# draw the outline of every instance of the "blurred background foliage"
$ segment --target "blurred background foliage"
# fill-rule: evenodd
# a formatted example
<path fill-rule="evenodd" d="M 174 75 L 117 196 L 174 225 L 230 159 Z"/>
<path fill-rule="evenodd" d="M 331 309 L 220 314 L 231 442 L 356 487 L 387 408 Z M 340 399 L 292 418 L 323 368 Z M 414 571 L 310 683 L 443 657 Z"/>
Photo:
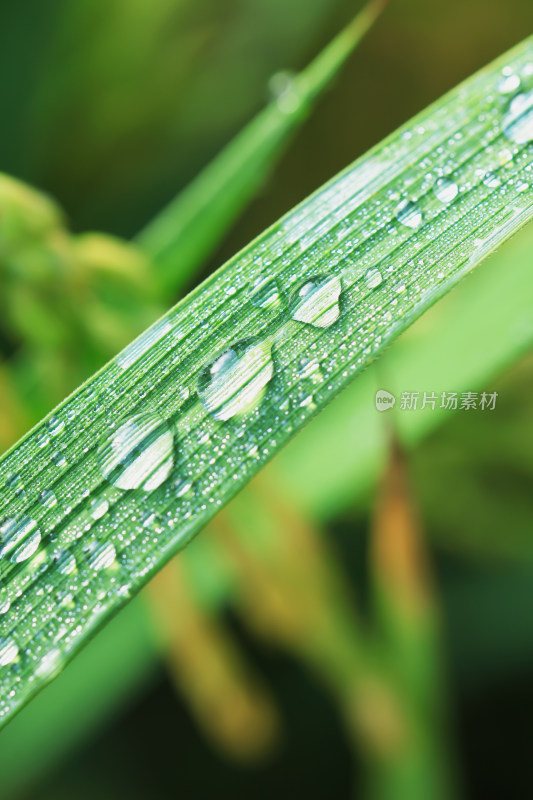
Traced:
<path fill-rule="evenodd" d="M 173 562 L 0 735 L 1 798 L 173 797 L 270 798 L 274 796 L 408 798 L 527 796 L 533 663 L 531 542 L 533 457 L 531 292 L 520 291 L 533 251 L 533 229 L 527 228 L 428 314 L 315 421 Z M 302 198 L 406 119 L 524 36 L 532 24 L 527 0 L 395 1 L 359 47 L 328 94 L 294 122 L 304 122 L 284 153 L 276 146 L 265 161 L 245 164 L 254 195 L 234 226 L 222 194 L 212 193 L 220 222 L 210 250 L 194 247 L 186 271 L 158 284 L 158 264 L 145 227 L 259 111 L 290 71 L 302 69 L 358 10 L 346 0 L 25 0 L 0 4 L 0 167 L 6 175 L 0 181 L 0 447 L 6 448 L 189 288 Z M 391 420 L 373 409 L 374 390 L 384 387 L 394 391 L 499 391 L 495 412 L 400 412 Z M 199 195 L 181 194 L 180 214 Z"/>

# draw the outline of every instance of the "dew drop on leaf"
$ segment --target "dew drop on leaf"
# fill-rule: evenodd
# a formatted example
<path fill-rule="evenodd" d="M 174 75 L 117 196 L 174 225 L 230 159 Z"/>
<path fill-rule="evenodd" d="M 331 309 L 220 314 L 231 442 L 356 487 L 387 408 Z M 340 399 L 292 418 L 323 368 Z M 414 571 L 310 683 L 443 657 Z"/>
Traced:
<path fill-rule="evenodd" d="M 447 205 L 453 201 L 458 194 L 458 187 L 456 183 L 445 178 L 438 179 L 433 188 L 435 195 L 439 201 L 445 205 Z"/>
<path fill-rule="evenodd" d="M 237 343 L 221 354 L 203 370 L 198 380 L 198 396 L 208 413 L 216 419 L 224 421 L 251 410 L 262 398 L 267 384 L 273 376 L 274 370 L 271 354 L 271 344 L 269 340 L 256 342 L 247 340 Z"/>
<path fill-rule="evenodd" d="M 18 563 L 25 560 L 35 553 L 41 540 L 41 533 L 35 520 L 27 516 L 15 518 L 8 518 L 0 527 L 0 558 L 9 555 L 12 562 Z"/>
<path fill-rule="evenodd" d="M 293 296 L 290 303 L 290 311 L 292 319 L 321 328 L 328 328 L 339 318 L 340 312 L 339 299 L 342 289 L 341 281 L 339 277 L 318 276 L 309 280 L 298 289 Z"/>
<path fill-rule="evenodd" d="M 67 465 L 67 461 L 65 456 L 62 451 L 56 451 L 52 456 L 52 461 L 59 467 L 64 469 Z"/>
<path fill-rule="evenodd" d="M 533 90 L 526 93 L 522 93 L 513 98 L 510 104 L 509 110 L 503 121 L 503 131 L 506 137 L 517 144 L 525 144 L 533 141 Z"/>
<path fill-rule="evenodd" d="M 17 473 L 11 473 L 7 478 L 6 485 L 11 488 L 15 488 L 19 486 L 22 482 L 21 476 Z"/>
<path fill-rule="evenodd" d="M 7 640 L 0 640 L 0 666 L 6 666 L 12 663 L 17 659 L 19 651 L 18 647 L 12 639 Z"/>
<path fill-rule="evenodd" d="M 96 546 L 89 559 L 89 565 L 93 570 L 98 571 L 111 567 L 116 559 L 116 551 L 114 545 L 109 542 L 107 543 L 100 543 Z"/>
<path fill-rule="evenodd" d="M 89 511 L 91 517 L 95 520 L 102 518 L 107 512 L 109 508 L 109 504 L 107 500 L 103 498 L 98 498 L 93 500 L 90 506 Z"/>
<path fill-rule="evenodd" d="M 487 171 L 483 177 L 483 181 L 484 185 L 491 189 L 498 188 L 501 184 L 500 178 L 492 171 Z"/>
<path fill-rule="evenodd" d="M 37 437 L 37 445 L 40 449 L 48 445 L 50 441 L 50 439 L 48 434 L 44 432 L 40 432 Z"/>
<path fill-rule="evenodd" d="M 58 435 L 65 430 L 65 424 L 63 420 L 56 416 L 52 416 L 47 423 L 47 428 L 50 435 L 54 436 Z"/>
<path fill-rule="evenodd" d="M 251 303 L 257 307 L 265 309 L 273 309 L 280 305 L 280 294 L 277 282 L 274 278 L 263 276 L 254 281 L 249 288 L 248 292 Z"/>
<path fill-rule="evenodd" d="M 499 81 L 497 87 L 498 91 L 502 94 L 509 94 L 515 91 L 520 87 L 521 81 L 519 76 L 511 71 L 504 71 L 504 74 Z"/>
<path fill-rule="evenodd" d="M 168 424 L 160 415 L 153 413 L 134 415 L 124 422 L 101 443 L 98 450 L 98 461 L 101 473 L 108 482 L 122 490 L 139 489 L 146 491 L 152 491 L 164 482 L 173 468 L 174 460 L 174 438 Z"/>
<path fill-rule="evenodd" d="M 61 574 L 66 575 L 71 574 L 76 571 L 77 567 L 76 559 L 73 554 L 67 552 L 62 555 L 59 560 L 57 565 L 58 569 Z"/>
<path fill-rule="evenodd" d="M 303 358 L 299 361 L 297 372 L 298 378 L 303 379 L 311 377 L 320 373 L 320 366 L 318 360 L 315 358 Z"/>
<path fill-rule="evenodd" d="M 57 504 L 57 498 L 53 491 L 49 490 L 43 490 L 39 496 L 39 500 L 42 505 L 47 508 L 54 508 Z"/>
<path fill-rule="evenodd" d="M 61 652 L 56 648 L 55 648 L 44 655 L 41 660 L 35 671 L 35 676 L 40 679 L 44 679 L 48 680 L 54 676 L 60 671 L 62 664 Z"/>
<path fill-rule="evenodd" d="M 7 590 L 4 586 L 4 588 L 0 588 L 0 614 L 5 614 L 9 610 L 11 603 L 8 594 Z"/>
<path fill-rule="evenodd" d="M 400 223 L 410 228 L 415 229 L 419 227 L 423 220 L 423 216 L 419 207 L 411 201 L 405 200 L 399 203 L 394 212 L 397 219 Z"/>
<path fill-rule="evenodd" d="M 176 485 L 176 497 L 182 497 L 188 494 L 192 488 L 192 482 L 185 479 L 180 479 Z"/>
<path fill-rule="evenodd" d="M 370 268 L 372 269 L 367 270 L 364 276 L 364 280 L 366 285 L 369 289 L 373 289 L 378 287 L 382 282 L 383 279 L 380 270 L 375 268 Z"/>

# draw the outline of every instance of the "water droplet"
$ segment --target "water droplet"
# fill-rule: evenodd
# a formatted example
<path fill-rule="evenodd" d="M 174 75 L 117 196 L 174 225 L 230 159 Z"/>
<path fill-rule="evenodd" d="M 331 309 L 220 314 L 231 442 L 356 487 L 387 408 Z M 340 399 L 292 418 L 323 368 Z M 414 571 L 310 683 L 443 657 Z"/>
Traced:
<path fill-rule="evenodd" d="M 42 448 L 49 444 L 50 440 L 49 436 L 46 432 L 42 431 L 38 433 L 37 440 L 37 444 L 39 448 Z"/>
<path fill-rule="evenodd" d="M 0 614 L 5 614 L 10 609 L 11 603 L 9 598 L 8 593 L 6 588 L 0 588 Z"/>
<path fill-rule="evenodd" d="M 179 399 L 183 402 L 189 398 L 190 394 L 190 389 L 187 387 L 180 387 L 178 390 L 178 395 Z"/>
<path fill-rule="evenodd" d="M 315 358 L 302 358 L 299 363 L 297 373 L 298 377 L 302 379 L 308 378 L 320 372 L 320 366 L 318 360 Z"/>
<path fill-rule="evenodd" d="M 415 229 L 419 227 L 424 219 L 421 211 L 417 205 L 411 201 L 407 200 L 404 200 L 399 203 L 394 212 L 397 219 L 400 223 L 410 228 Z"/>
<path fill-rule="evenodd" d="M 92 501 L 89 510 L 89 512 L 92 518 L 96 520 L 104 516 L 107 512 L 109 508 L 109 504 L 107 500 L 103 498 L 99 498 Z"/>
<path fill-rule="evenodd" d="M 47 428 L 50 434 L 50 435 L 54 436 L 58 435 L 65 430 L 65 424 L 63 420 L 56 416 L 52 416 L 47 423 Z"/>
<path fill-rule="evenodd" d="M 244 448 L 245 455 L 250 458 L 259 459 L 259 449 L 257 444 L 253 442 L 247 442 Z"/>
<path fill-rule="evenodd" d="M 109 542 L 107 543 L 102 543 L 97 545 L 91 555 L 89 561 L 89 565 L 93 570 L 98 571 L 111 567 L 116 559 L 116 551 L 114 545 Z"/>
<path fill-rule="evenodd" d="M 56 451 L 52 456 L 52 461 L 59 467 L 64 469 L 67 465 L 67 461 L 65 456 L 62 451 Z"/>
<path fill-rule="evenodd" d="M 270 93 L 277 103 L 279 109 L 282 113 L 287 114 L 293 113 L 298 110 L 301 104 L 301 97 L 295 86 L 294 73 L 287 71 L 281 71 L 274 74 L 270 79 L 268 84 Z"/>
<path fill-rule="evenodd" d="M 257 307 L 265 309 L 272 309 L 276 307 L 280 304 L 280 294 L 277 282 L 274 278 L 262 276 L 253 282 L 249 289 L 249 295 L 251 303 Z"/>
<path fill-rule="evenodd" d="M 17 473 L 11 473 L 7 478 L 6 482 L 7 486 L 11 488 L 15 488 L 19 486 L 22 482 L 21 476 Z"/>
<path fill-rule="evenodd" d="M 135 363 L 155 344 L 159 341 L 173 328 L 168 318 L 158 321 L 136 339 L 119 354 L 116 359 L 116 363 L 123 369 L 127 369 Z"/>
<path fill-rule="evenodd" d="M 49 679 L 56 675 L 60 671 L 62 663 L 62 659 L 60 651 L 56 648 L 45 654 L 36 668 L 35 673 L 36 677 L 40 679 Z"/>
<path fill-rule="evenodd" d="M 406 286 L 404 282 L 402 280 L 398 280 L 392 288 L 395 293 L 402 293 L 406 290 Z"/>
<path fill-rule="evenodd" d="M 156 520 L 158 516 L 153 511 L 147 511 L 142 514 L 141 518 L 141 522 L 144 527 L 151 527 Z"/>
<path fill-rule="evenodd" d="M 168 476 L 174 464 L 174 442 L 173 435 L 166 421 L 156 413 L 147 413 L 133 416 L 122 424 L 108 437 L 102 442 L 98 450 L 98 458 L 100 469 L 104 478 L 116 487 L 124 490 L 135 489 L 150 491 L 161 485 Z"/>
<path fill-rule="evenodd" d="M 47 508 L 54 508 L 57 504 L 57 498 L 53 491 L 49 490 L 43 490 L 39 497 L 41 503 Z"/>
<path fill-rule="evenodd" d="M 438 200 L 442 203 L 446 205 L 452 202 L 458 194 L 458 187 L 456 183 L 445 178 L 439 178 L 434 186 L 434 192 Z"/>
<path fill-rule="evenodd" d="M 76 571 L 77 567 L 76 559 L 72 553 L 66 552 L 60 558 L 57 565 L 58 569 L 62 575 L 66 575 L 71 574 Z"/>
<path fill-rule="evenodd" d="M 204 407 L 215 419 L 226 420 L 250 410 L 261 400 L 266 386 L 273 376 L 274 370 L 271 355 L 271 344 L 268 340 L 257 342 L 248 340 L 236 344 L 221 354 L 203 370 L 198 381 L 198 395 Z"/>
<path fill-rule="evenodd" d="M 185 479 L 181 479 L 176 485 L 176 497 L 182 497 L 188 494 L 192 488 L 192 482 Z"/>
<path fill-rule="evenodd" d="M 498 188 L 501 184 L 500 178 L 494 173 L 489 171 L 483 176 L 483 181 L 484 185 L 491 189 Z"/>
<path fill-rule="evenodd" d="M 508 94 L 518 89 L 521 83 L 520 78 L 517 74 L 513 74 L 512 71 L 507 70 L 507 72 L 504 71 L 503 77 L 499 80 L 497 88 L 500 93 L 504 94 Z"/>
<path fill-rule="evenodd" d="M 365 282 L 368 288 L 371 289 L 377 288 L 383 281 L 382 275 L 379 269 L 372 268 L 366 271 L 364 278 Z"/>
<path fill-rule="evenodd" d="M 15 563 L 22 562 L 34 554 L 38 547 L 41 540 L 41 533 L 36 521 L 29 517 L 25 516 L 18 518 L 8 518 L 0 527 L 0 539 L 1 543 L 0 552 L 0 558 L 10 554 L 11 561 Z"/>
<path fill-rule="evenodd" d="M 338 319 L 340 314 L 339 299 L 342 289 L 341 281 L 339 277 L 318 276 L 309 280 L 301 286 L 293 296 L 290 303 L 291 315 L 294 320 L 306 323 L 321 328 L 328 328 Z"/>
<path fill-rule="evenodd" d="M 511 102 L 509 110 L 503 121 L 503 131 L 506 137 L 517 144 L 525 144 L 533 141 L 533 89 L 531 91 L 517 95 Z"/>
<path fill-rule="evenodd" d="M 17 659 L 19 652 L 19 648 L 12 639 L 8 640 L 0 640 L 0 666 L 6 666 L 12 663 Z"/>
<path fill-rule="evenodd" d="M 299 405 L 302 407 L 315 407 L 314 399 L 312 394 L 307 394 L 309 395 L 302 395 L 299 399 Z"/>

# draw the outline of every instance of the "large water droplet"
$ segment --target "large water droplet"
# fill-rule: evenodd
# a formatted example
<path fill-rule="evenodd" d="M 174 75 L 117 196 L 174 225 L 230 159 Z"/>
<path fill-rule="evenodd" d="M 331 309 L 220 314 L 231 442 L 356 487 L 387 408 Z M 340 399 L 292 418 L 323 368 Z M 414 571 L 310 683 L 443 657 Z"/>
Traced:
<path fill-rule="evenodd" d="M 382 282 L 383 279 L 380 270 L 375 268 L 367 270 L 364 276 L 364 280 L 368 288 L 371 289 L 377 288 Z"/>
<path fill-rule="evenodd" d="M 62 659 L 60 651 L 56 648 L 45 654 L 38 665 L 35 670 L 35 676 L 40 679 L 50 679 L 56 675 L 60 671 L 62 664 Z"/>
<path fill-rule="evenodd" d="M 67 467 L 67 460 L 65 456 L 63 451 L 60 450 L 55 452 L 52 456 L 52 460 L 58 467 L 63 468 Z"/>
<path fill-rule="evenodd" d="M 328 328 L 338 319 L 340 312 L 339 299 L 342 289 L 341 281 L 339 277 L 318 276 L 309 280 L 298 289 L 291 299 L 290 307 L 291 315 L 294 320 L 306 323 L 321 328 Z"/>
<path fill-rule="evenodd" d="M 456 183 L 445 178 L 439 178 L 434 185 L 434 192 L 438 200 L 442 203 L 446 205 L 452 202 L 458 194 L 458 187 Z"/>
<path fill-rule="evenodd" d="M 11 473 L 7 478 L 6 483 L 8 487 L 12 488 L 16 488 L 22 484 L 22 480 L 21 476 L 17 473 Z"/>
<path fill-rule="evenodd" d="M 172 469 L 174 461 L 174 442 L 173 435 L 166 421 L 156 413 L 147 413 L 133 416 L 122 424 L 108 437 L 103 441 L 98 450 L 99 465 L 104 478 L 118 488 L 126 490 L 132 489 L 153 490 L 162 484 Z"/>
<path fill-rule="evenodd" d="M 65 424 L 63 420 L 56 416 L 52 416 L 47 423 L 47 428 L 50 434 L 50 435 L 54 436 L 58 435 L 65 430 Z"/>
<path fill-rule="evenodd" d="M 501 181 L 499 177 L 493 171 L 487 171 L 483 177 L 483 182 L 485 186 L 492 189 L 497 188 L 501 185 Z"/>
<path fill-rule="evenodd" d="M 42 448 L 49 444 L 50 440 L 49 436 L 46 432 L 42 431 L 37 435 L 37 444 L 39 448 Z"/>
<path fill-rule="evenodd" d="M 247 340 L 236 344 L 221 354 L 203 370 L 198 381 L 198 395 L 204 407 L 215 419 L 226 420 L 250 410 L 261 400 L 266 386 L 273 376 L 274 370 L 271 355 L 271 344 L 268 340 L 257 342 Z"/>
<path fill-rule="evenodd" d="M 405 200 L 399 203 L 394 212 L 397 219 L 400 223 L 410 228 L 415 229 L 419 227 L 423 220 L 423 216 L 419 207 L 411 201 Z"/>
<path fill-rule="evenodd" d="M 6 588 L 0 588 L 0 614 L 5 614 L 9 609 L 11 605 L 10 598 L 9 600 L 8 592 Z"/>
<path fill-rule="evenodd" d="M 89 564 L 93 570 L 98 571 L 111 567 L 116 559 L 116 551 L 114 545 L 109 542 L 107 543 L 101 543 L 96 546 L 89 559 Z"/>
<path fill-rule="evenodd" d="M 52 508 L 56 506 L 58 501 L 56 496 L 53 491 L 49 490 L 43 490 L 39 497 L 40 502 L 47 508 Z"/>
<path fill-rule="evenodd" d="M 7 640 L 0 640 L 0 666 L 6 666 L 12 663 L 17 659 L 19 651 L 18 647 L 12 639 Z"/>
<path fill-rule="evenodd" d="M 89 509 L 89 513 L 94 520 L 98 520 L 106 514 L 109 508 L 109 502 L 104 498 L 97 498 L 91 502 Z"/>
<path fill-rule="evenodd" d="M 510 105 L 509 111 L 503 120 L 503 131 L 506 137 L 517 144 L 525 144 L 533 141 L 533 89 L 531 91 L 517 95 L 512 101 Z"/>
<path fill-rule="evenodd" d="M 505 69 L 503 75 L 499 81 L 497 87 L 499 92 L 503 94 L 508 94 L 515 91 L 520 87 L 521 81 L 519 75 L 513 72 L 509 69 Z"/>
<path fill-rule="evenodd" d="M 317 358 L 311 358 L 305 357 L 300 359 L 297 370 L 297 375 L 299 379 L 304 379 L 318 375 L 320 375 L 320 365 Z"/>
<path fill-rule="evenodd" d="M 280 304 L 280 294 L 277 282 L 274 278 L 263 276 L 253 282 L 249 289 L 249 294 L 250 300 L 254 306 L 266 309 L 272 309 L 276 307 Z"/>
<path fill-rule="evenodd" d="M 191 481 L 186 479 L 180 479 L 176 484 L 175 489 L 176 487 L 176 497 L 182 497 L 190 493 L 193 485 Z"/>
<path fill-rule="evenodd" d="M 17 563 L 25 560 L 34 554 L 38 547 L 41 540 L 41 533 L 36 521 L 29 517 L 26 516 L 17 518 L 8 518 L 0 527 L 0 558 L 9 555 L 12 562 Z"/>
<path fill-rule="evenodd" d="M 66 552 L 59 558 L 57 566 L 61 574 L 66 575 L 71 574 L 77 570 L 77 564 L 75 556 L 72 553 Z"/>

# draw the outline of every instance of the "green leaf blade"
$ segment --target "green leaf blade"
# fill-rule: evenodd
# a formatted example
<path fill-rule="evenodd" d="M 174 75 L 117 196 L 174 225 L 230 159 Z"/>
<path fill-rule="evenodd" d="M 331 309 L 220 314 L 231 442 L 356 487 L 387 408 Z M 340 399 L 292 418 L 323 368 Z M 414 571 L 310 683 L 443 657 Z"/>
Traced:
<path fill-rule="evenodd" d="M 531 38 L 421 114 L 283 218 L 194 291 L 16 445 L 0 462 L 2 549 L 0 583 L 5 612 L 0 618 L 1 725 L 56 673 L 98 627 L 114 613 L 234 495 L 307 421 L 385 349 L 397 336 L 503 240 L 533 216 L 531 107 L 526 105 L 533 89 L 533 42 Z M 119 452 L 117 464 L 132 471 L 133 490 L 111 484 L 102 476 L 99 443 L 111 441 Z M 498 91 L 503 68 L 521 76 L 521 113 L 509 122 L 516 99 Z M 276 302 L 256 305 L 257 280 L 269 282 Z M 142 428 L 131 420 L 141 414 L 160 415 L 161 426 Z"/>

